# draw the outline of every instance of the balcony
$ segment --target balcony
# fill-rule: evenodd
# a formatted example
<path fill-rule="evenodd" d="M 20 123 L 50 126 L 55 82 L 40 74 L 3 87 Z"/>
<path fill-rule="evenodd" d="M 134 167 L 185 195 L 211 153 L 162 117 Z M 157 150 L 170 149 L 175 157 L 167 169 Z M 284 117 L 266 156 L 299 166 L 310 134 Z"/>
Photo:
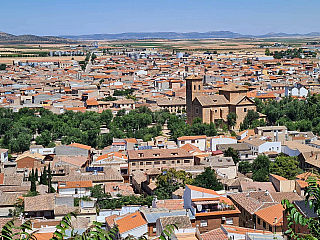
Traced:
<path fill-rule="evenodd" d="M 223 211 L 236 210 L 235 206 L 233 205 L 229 205 L 225 203 L 222 203 L 218 200 L 209 200 L 205 201 L 199 201 L 193 202 L 193 205 L 196 211 L 196 215 L 198 213 L 207 213 Z"/>

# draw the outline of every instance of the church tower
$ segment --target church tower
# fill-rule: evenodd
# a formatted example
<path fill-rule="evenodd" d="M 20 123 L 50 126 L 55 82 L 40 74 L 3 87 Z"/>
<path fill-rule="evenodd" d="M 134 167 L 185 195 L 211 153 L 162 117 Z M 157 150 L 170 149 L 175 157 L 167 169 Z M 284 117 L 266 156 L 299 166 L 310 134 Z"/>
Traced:
<path fill-rule="evenodd" d="M 186 104 L 187 118 L 187 122 L 188 124 L 192 124 L 193 118 L 193 110 L 192 103 L 195 98 L 195 97 L 199 96 L 203 94 L 203 77 L 193 75 L 186 78 L 185 77 L 186 83 Z"/>

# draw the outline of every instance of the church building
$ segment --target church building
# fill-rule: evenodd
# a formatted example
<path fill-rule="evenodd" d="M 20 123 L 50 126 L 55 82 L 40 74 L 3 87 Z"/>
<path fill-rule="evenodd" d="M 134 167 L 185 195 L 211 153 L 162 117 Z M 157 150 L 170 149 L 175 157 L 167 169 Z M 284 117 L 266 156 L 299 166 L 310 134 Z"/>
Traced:
<path fill-rule="evenodd" d="M 186 77 L 186 96 L 187 118 L 187 123 L 192 124 L 193 119 L 198 117 L 202 118 L 203 123 L 208 123 L 215 122 L 219 119 L 222 119 L 226 124 L 228 114 L 232 112 L 236 113 L 237 117 L 237 121 L 234 129 L 240 129 L 240 123 L 242 123 L 249 110 L 256 110 L 255 102 L 247 97 L 247 93 L 248 89 L 242 86 L 232 83 L 221 88 L 218 95 L 208 95 L 204 94 L 203 89 L 203 78 L 199 76 L 193 76 Z"/>

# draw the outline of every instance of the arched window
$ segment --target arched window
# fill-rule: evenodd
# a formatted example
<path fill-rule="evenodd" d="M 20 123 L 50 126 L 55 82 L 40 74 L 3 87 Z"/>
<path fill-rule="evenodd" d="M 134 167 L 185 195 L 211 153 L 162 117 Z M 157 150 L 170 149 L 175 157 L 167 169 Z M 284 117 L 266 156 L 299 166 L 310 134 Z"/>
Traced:
<path fill-rule="evenodd" d="M 196 90 L 196 85 L 194 85 L 194 90 Z"/>
<path fill-rule="evenodd" d="M 200 85 L 198 85 L 198 90 L 200 90 Z"/>

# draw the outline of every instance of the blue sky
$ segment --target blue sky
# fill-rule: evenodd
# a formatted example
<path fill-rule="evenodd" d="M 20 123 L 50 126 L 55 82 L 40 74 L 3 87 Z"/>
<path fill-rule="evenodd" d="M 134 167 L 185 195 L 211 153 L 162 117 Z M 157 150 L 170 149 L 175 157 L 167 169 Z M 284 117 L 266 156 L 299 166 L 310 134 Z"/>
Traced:
<path fill-rule="evenodd" d="M 142 32 L 165 31 L 187 32 L 194 31 L 202 32 L 209 31 L 227 30 L 244 34 L 263 34 L 269 32 L 306 33 L 320 30 L 319 25 L 320 15 L 318 10 L 320 6 L 320 0 L 216 0 L 120 0 L 114 1 L 102 0 L 11 0 L 1 0 L 0 17 L 0 31 L 16 34 L 61 35 L 73 35 L 101 33 Z"/>

